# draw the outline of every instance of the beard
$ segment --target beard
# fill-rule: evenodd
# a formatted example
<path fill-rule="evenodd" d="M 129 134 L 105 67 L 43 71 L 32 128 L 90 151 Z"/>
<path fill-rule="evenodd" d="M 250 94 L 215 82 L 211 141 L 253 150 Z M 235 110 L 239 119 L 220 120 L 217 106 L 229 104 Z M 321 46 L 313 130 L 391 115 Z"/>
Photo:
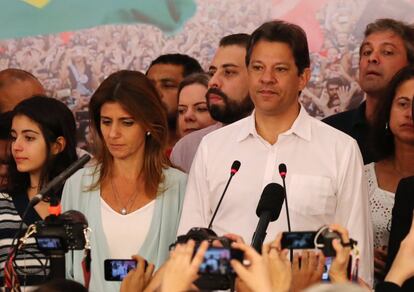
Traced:
<path fill-rule="evenodd" d="M 241 101 L 236 101 L 231 99 L 223 92 L 217 88 L 210 88 L 206 94 L 207 104 L 211 117 L 215 120 L 224 124 L 230 124 L 241 119 L 245 117 L 251 113 L 254 107 L 253 103 L 248 95 Z M 209 99 L 209 94 L 214 94 L 219 96 L 222 98 L 224 105 L 210 104 Z"/>

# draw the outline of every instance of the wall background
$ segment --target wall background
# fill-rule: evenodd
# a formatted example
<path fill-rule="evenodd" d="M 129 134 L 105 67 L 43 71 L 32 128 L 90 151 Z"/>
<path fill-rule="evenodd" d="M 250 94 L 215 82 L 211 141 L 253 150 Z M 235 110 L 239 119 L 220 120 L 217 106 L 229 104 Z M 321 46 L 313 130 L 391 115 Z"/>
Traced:
<path fill-rule="evenodd" d="M 0 70 L 11 67 L 27 70 L 39 78 L 51 95 L 64 101 L 75 112 L 82 139 L 86 136 L 86 107 L 91 94 L 102 80 L 112 72 L 122 69 L 130 69 L 145 72 L 151 60 L 161 54 L 178 52 L 188 54 L 199 60 L 203 67 L 207 68 L 221 37 L 228 34 L 243 32 L 250 33 L 263 22 L 272 19 L 281 19 L 296 23 L 304 28 L 308 36 L 312 61 L 312 77 L 308 87 L 301 96 L 301 101 L 310 114 L 319 118 L 357 106 L 364 97 L 357 86 L 359 47 L 366 24 L 380 17 L 390 17 L 412 23 L 414 19 L 414 0 L 197 0 L 73 0 L 69 1 L 47 0 L 10 0 L 2 4 L 0 15 Z M 326 80 L 336 77 L 341 78 L 344 82 L 340 103 L 331 104 L 325 88 Z"/>

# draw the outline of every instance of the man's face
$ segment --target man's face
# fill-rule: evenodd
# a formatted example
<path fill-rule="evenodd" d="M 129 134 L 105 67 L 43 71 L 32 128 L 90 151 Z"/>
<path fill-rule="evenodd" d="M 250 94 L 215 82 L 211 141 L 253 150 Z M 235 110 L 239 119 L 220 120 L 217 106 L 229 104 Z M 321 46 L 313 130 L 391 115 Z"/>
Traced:
<path fill-rule="evenodd" d="M 278 42 L 271 42 L 264 40 L 260 40 L 253 48 L 250 61 L 248 68 L 249 76 L 249 92 L 255 106 L 257 113 L 262 115 L 271 116 L 296 112 L 299 108 L 298 99 L 299 92 L 305 87 L 310 75 L 310 71 L 307 67 L 302 74 L 299 74 L 291 48 L 286 43 Z"/>
<path fill-rule="evenodd" d="M 210 113 L 214 120 L 227 124 L 234 122 L 244 117 L 251 112 L 253 106 L 248 94 L 248 87 L 247 83 L 248 77 L 245 62 L 246 48 L 236 45 L 231 45 L 218 48 L 209 68 L 209 74 L 211 78 L 208 85 L 208 91 L 206 95 L 208 105 Z"/>
<path fill-rule="evenodd" d="M 329 84 L 327 87 L 327 92 L 329 97 L 328 106 L 329 107 L 338 106 L 340 105 L 339 94 L 338 96 L 339 88 L 339 84 Z"/>
<path fill-rule="evenodd" d="M 10 111 L 20 102 L 35 95 L 40 95 L 45 94 L 43 87 L 37 82 L 33 80 L 28 79 L 23 81 L 18 80 L 0 89 L 0 113 L 2 113 Z"/>
<path fill-rule="evenodd" d="M 360 49 L 360 58 L 359 67 L 360 71 L 359 76 L 359 82 L 362 89 L 369 95 L 373 97 L 384 94 L 389 82 L 397 71 L 408 64 L 407 53 L 404 43 L 401 37 L 391 31 L 383 31 L 373 33 L 366 37 L 363 42 Z"/>
<path fill-rule="evenodd" d="M 149 69 L 147 73 L 147 77 L 153 82 L 156 88 L 167 108 L 169 118 L 176 118 L 177 112 L 178 101 L 177 100 L 178 87 L 179 83 L 183 80 L 183 68 L 181 65 L 165 64 L 155 64 Z"/>

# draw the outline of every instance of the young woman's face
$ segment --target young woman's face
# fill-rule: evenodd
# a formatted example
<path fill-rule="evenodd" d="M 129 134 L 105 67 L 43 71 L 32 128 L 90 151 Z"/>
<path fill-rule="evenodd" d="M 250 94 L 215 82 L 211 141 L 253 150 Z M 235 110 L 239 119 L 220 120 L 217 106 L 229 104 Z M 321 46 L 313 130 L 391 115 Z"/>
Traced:
<path fill-rule="evenodd" d="M 179 95 L 178 101 L 178 116 L 177 121 L 178 129 L 178 133 L 180 137 L 184 136 L 192 132 L 206 127 L 211 125 L 215 122 L 210 115 L 207 105 L 206 96 L 207 88 L 200 84 L 192 84 L 184 87 L 181 91 Z"/>
<path fill-rule="evenodd" d="M 135 120 L 133 116 L 126 111 L 124 109 L 118 102 L 107 102 L 102 106 L 100 114 L 100 126 L 103 138 L 107 148 L 111 155 L 116 159 L 126 159 L 139 156 L 144 155 L 145 145 L 145 138 L 146 132 L 143 126 Z"/>
<path fill-rule="evenodd" d="M 25 115 L 18 115 L 13 118 L 12 123 L 11 132 L 12 142 L 11 146 L 12 154 L 19 172 L 25 172 L 33 174 L 36 173 L 40 173 L 47 159 L 47 144 L 38 124 Z"/>
<path fill-rule="evenodd" d="M 412 106 L 414 95 L 414 78 L 405 81 L 397 88 L 391 108 L 390 115 L 389 127 L 395 138 L 405 143 L 414 144 L 414 127 L 412 113 Z"/>

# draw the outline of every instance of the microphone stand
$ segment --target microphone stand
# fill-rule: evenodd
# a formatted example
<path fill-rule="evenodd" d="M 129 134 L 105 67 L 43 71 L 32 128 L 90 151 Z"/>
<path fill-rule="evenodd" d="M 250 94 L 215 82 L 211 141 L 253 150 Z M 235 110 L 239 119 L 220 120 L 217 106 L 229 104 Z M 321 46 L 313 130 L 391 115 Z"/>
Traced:
<path fill-rule="evenodd" d="M 288 228 L 288 232 L 291 232 L 290 218 L 289 214 L 288 201 L 287 196 L 286 185 L 285 181 L 286 173 L 282 173 L 284 174 L 281 174 L 282 181 L 285 195 L 285 203 L 287 219 Z M 290 257 L 290 258 L 291 263 L 293 259 L 293 249 L 290 249 L 290 253 L 289 251 Z"/>

